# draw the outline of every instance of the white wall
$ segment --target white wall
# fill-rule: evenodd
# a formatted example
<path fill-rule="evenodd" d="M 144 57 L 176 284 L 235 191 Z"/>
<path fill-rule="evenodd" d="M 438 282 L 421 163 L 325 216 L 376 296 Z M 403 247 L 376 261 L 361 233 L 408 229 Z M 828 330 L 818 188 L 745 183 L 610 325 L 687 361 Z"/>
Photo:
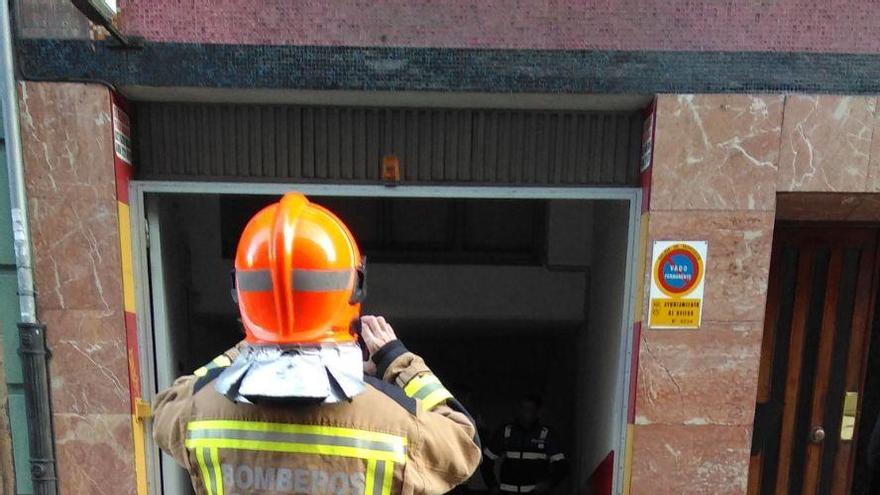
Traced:
<path fill-rule="evenodd" d="M 368 298 L 363 310 L 396 318 L 417 319 L 516 320 L 560 321 L 580 321 L 583 317 L 584 295 L 586 288 L 584 274 L 575 272 L 552 272 L 540 267 L 523 266 L 375 264 L 369 267 L 368 280 Z"/>
<path fill-rule="evenodd" d="M 582 320 L 586 287 L 583 272 L 589 263 L 592 222 L 592 203 L 583 201 L 553 201 L 550 205 L 548 228 L 548 262 L 567 269 L 550 269 L 535 266 L 387 264 L 370 263 L 368 267 L 368 295 L 365 311 L 406 319 L 526 320 L 556 322 Z M 232 268 L 232 260 L 224 260 L 221 255 L 219 195 L 176 195 L 168 199 L 177 204 L 182 230 L 187 232 L 191 263 L 192 303 L 195 314 L 234 315 L 238 310 L 230 298 L 229 273 Z"/>
<path fill-rule="evenodd" d="M 597 465 L 617 445 L 618 393 L 623 377 L 618 374 L 619 357 L 623 338 L 625 273 L 627 252 L 628 216 L 628 204 L 622 201 L 612 202 L 596 202 L 594 211 L 593 246 L 592 254 L 588 325 L 588 331 L 580 333 L 577 345 L 579 349 L 577 406 L 578 414 L 575 421 L 584 427 L 580 431 L 577 452 L 579 465 L 577 486 L 583 486 Z"/>

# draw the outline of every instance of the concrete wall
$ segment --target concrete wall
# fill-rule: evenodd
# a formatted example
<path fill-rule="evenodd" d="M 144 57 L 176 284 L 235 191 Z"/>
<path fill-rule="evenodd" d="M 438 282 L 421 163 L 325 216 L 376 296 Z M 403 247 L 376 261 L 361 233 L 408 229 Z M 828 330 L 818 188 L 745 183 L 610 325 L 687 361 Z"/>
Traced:
<path fill-rule="evenodd" d="M 618 391 L 623 379 L 618 373 L 620 351 L 624 335 L 624 318 L 623 305 L 627 296 L 624 292 L 628 237 L 629 205 L 625 202 L 597 202 L 594 211 L 596 220 L 592 232 L 593 242 L 588 321 L 587 330 L 578 335 L 577 388 L 577 423 L 582 425 L 577 443 L 577 456 L 579 464 L 577 486 L 584 487 L 588 477 L 599 463 L 615 448 L 618 441 L 619 425 L 614 422 L 620 416 Z"/>

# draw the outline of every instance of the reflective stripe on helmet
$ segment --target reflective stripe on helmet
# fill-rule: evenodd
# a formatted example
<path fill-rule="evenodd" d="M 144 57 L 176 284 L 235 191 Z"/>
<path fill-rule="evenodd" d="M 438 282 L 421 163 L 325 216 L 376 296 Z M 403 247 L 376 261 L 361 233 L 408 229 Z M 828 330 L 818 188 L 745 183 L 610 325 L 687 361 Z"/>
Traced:
<path fill-rule="evenodd" d="M 326 292 L 347 290 L 351 287 L 352 279 L 355 273 L 354 269 L 330 270 L 318 270 L 294 269 L 292 275 L 292 283 L 294 291 L 313 292 Z"/>
<path fill-rule="evenodd" d="M 351 269 L 327 270 L 293 269 L 292 274 L 292 286 L 294 290 L 305 292 L 327 292 L 349 290 L 355 271 Z M 272 291 L 273 285 L 270 270 L 240 270 L 235 272 L 238 290 L 245 292 L 263 292 Z"/>
<path fill-rule="evenodd" d="M 429 373 L 413 378 L 404 388 L 406 395 L 412 398 L 421 400 L 426 410 L 430 410 L 434 408 L 444 401 L 453 397 L 451 393 L 446 389 L 435 375 Z"/>
<path fill-rule="evenodd" d="M 240 291 L 249 292 L 258 292 L 271 291 L 273 287 L 270 270 L 236 270 L 235 274 L 237 287 Z"/>
<path fill-rule="evenodd" d="M 404 463 L 406 458 L 406 438 L 387 434 L 347 428 L 228 420 L 191 421 L 187 426 L 186 447 L 195 449 L 208 448 L 218 448 L 326 455 Z"/>

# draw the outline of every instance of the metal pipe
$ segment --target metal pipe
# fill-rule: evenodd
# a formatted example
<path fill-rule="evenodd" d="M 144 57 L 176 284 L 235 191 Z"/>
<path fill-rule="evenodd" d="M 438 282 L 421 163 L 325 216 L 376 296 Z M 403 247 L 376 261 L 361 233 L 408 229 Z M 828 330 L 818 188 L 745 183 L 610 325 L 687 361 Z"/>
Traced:
<path fill-rule="evenodd" d="M 15 79 L 12 34 L 8 0 L 0 0 L 0 77 L 2 81 L 2 91 L 0 101 L 2 105 L 14 247 L 16 262 L 20 316 L 19 328 L 20 334 L 19 352 L 21 356 L 28 427 L 31 476 L 35 495 L 55 495 L 57 491 L 52 422 L 49 395 L 45 327 L 37 321 L 34 288 L 30 232 L 29 226 L 19 123 L 18 97 Z"/>
<path fill-rule="evenodd" d="M 36 323 L 36 318 L 31 250 L 25 186 L 18 112 L 18 103 L 14 69 L 13 48 L 8 2 L 0 0 L 0 51 L 0 69 L 2 69 L 2 100 L 5 138 L 13 233 L 17 272 L 20 313 L 20 320 L 25 323 Z"/>
<path fill-rule="evenodd" d="M 45 326 L 39 323 L 27 323 L 23 322 L 18 324 L 20 335 L 19 353 L 22 365 L 26 410 L 28 417 L 28 434 L 30 453 L 30 469 L 34 495 L 56 495 L 57 485 L 48 383 L 49 383 L 47 360 L 48 354 L 46 345 Z"/>

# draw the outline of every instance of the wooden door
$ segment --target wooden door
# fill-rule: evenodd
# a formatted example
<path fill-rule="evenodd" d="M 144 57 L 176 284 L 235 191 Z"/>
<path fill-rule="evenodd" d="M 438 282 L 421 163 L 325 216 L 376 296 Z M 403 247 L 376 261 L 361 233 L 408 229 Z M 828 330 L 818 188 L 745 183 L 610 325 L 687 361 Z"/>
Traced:
<path fill-rule="evenodd" d="M 878 233 L 877 228 L 852 228 L 781 225 L 775 231 L 763 339 L 748 491 L 750 495 L 828 494 L 841 495 L 849 493 L 855 456 L 854 440 L 858 434 L 860 401 L 876 290 L 878 261 L 877 255 Z M 851 408 L 844 414 L 844 405 Z"/>

